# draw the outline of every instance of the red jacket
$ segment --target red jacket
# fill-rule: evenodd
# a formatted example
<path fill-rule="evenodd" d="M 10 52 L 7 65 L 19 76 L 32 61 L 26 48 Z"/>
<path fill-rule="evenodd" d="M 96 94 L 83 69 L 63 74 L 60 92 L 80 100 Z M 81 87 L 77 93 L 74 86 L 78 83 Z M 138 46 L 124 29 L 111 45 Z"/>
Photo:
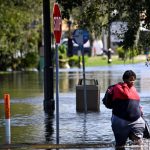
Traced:
<path fill-rule="evenodd" d="M 125 83 L 120 83 L 116 84 L 113 88 L 113 114 L 119 117 L 128 121 L 134 121 L 138 119 L 141 115 L 141 112 L 139 104 L 140 100 L 140 98 L 134 86 L 130 87 Z"/>

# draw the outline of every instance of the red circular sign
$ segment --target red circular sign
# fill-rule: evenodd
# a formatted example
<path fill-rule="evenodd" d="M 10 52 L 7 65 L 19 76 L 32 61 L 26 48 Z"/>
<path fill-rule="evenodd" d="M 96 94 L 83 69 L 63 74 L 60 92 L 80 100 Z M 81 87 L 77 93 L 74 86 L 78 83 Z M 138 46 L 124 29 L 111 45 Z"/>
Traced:
<path fill-rule="evenodd" d="M 62 22 L 61 13 L 59 7 L 60 6 L 56 3 L 54 3 L 53 12 L 53 16 L 54 30 L 54 35 L 56 43 L 59 44 L 60 42 L 62 30 Z"/>

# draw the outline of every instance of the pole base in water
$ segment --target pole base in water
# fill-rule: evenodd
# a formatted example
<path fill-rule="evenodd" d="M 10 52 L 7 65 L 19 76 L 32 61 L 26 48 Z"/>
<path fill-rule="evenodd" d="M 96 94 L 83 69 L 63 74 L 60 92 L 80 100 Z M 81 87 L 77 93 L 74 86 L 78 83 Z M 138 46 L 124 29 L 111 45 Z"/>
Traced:
<path fill-rule="evenodd" d="M 10 144 L 11 142 L 11 132 L 10 119 L 5 119 L 5 125 L 6 123 L 5 128 L 5 138 L 6 144 Z"/>
<path fill-rule="evenodd" d="M 49 99 L 45 99 L 43 105 L 44 105 L 44 109 L 45 113 L 52 114 L 53 114 L 53 113 L 55 109 L 55 101 L 52 99 L 47 100 Z"/>

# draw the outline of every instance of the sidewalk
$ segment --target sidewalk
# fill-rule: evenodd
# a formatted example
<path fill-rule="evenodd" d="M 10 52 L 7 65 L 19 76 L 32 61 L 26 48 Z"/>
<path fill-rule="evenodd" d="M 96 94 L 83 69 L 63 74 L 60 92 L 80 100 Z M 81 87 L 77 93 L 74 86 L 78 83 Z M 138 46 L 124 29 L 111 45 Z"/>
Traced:
<path fill-rule="evenodd" d="M 112 144 L 103 143 L 91 144 L 45 144 L 29 143 L 22 143 L 18 144 L 0 144 L 0 149 L 11 149 L 15 150 L 16 148 L 16 150 L 21 149 L 26 150 L 41 149 L 39 150 L 52 149 L 57 149 L 62 150 L 67 149 L 72 150 L 70 149 L 78 150 L 82 149 L 87 150 L 98 150 L 96 149 L 105 150 L 115 150 L 115 146 Z M 123 148 L 120 149 L 124 150 L 132 150 L 130 149 L 137 150 L 149 150 L 150 148 L 150 141 L 146 139 L 144 142 L 144 145 L 127 145 Z"/>
<path fill-rule="evenodd" d="M 115 149 L 113 144 L 100 144 L 102 143 L 96 144 L 38 144 L 34 143 L 36 144 L 32 143 L 21 143 L 23 144 L 19 143 L 21 144 L 6 144 L 0 145 L 0 149 L 19 149 L 28 150 L 33 149 L 31 150 L 36 149 L 40 149 L 40 150 L 44 149 L 42 150 L 49 149 L 83 149 L 87 150 L 85 149 L 91 149 L 92 147 L 92 150 L 94 149 L 109 150 Z"/>

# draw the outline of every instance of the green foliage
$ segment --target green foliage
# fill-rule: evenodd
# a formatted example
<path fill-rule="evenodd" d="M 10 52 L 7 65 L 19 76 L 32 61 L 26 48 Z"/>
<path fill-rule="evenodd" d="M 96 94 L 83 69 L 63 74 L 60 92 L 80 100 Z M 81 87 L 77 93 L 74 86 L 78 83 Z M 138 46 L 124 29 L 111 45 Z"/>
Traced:
<path fill-rule="evenodd" d="M 140 12 L 145 11 L 146 18 L 144 20 L 144 27 L 150 29 L 150 1 L 141 1 L 131 0 L 133 1 L 125 0 L 111 0 L 111 4 L 109 0 L 57 0 L 61 7 L 62 17 L 68 19 L 68 20 L 72 18 L 76 21 L 72 24 L 77 26 L 79 28 L 84 28 L 88 30 L 90 35 L 91 35 L 95 38 L 100 37 L 103 29 L 108 29 L 112 21 L 121 21 L 128 22 L 128 30 L 125 34 L 123 45 L 122 45 L 124 49 L 131 49 L 136 46 L 135 44 L 137 40 L 140 20 L 139 16 Z M 35 54 L 38 54 L 38 46 L 41 41 L 41 34 L 42 12 L 42 0 L 7 0 L 0 1 L 0 63 L 0 70 L 5 70 L 9 67 L 16 68 L 28 53 L 35 52 Z M 149 42 L 140 42 L 138 45 L 143 48 L 147 47 Z M 60 57 L 66 58 L 66 54 L 60 52 Z M 55 1 L 51 0 L 51 13 L 52 11 L 52 6 Z M 114 15 L 112 13 L 115 9 L 119 12 Z M 16 57 L 19 52 L 22 55 Z"/>
<path fill-rule="evenodd" d="M 123 61 L 124 60 L 128 58 L 130 59 L 138 55 L 139 53 L 137 49 L 131 49 L 133 48 L 125 49 L 122 47 L 117 47 L 116 49 L 119 59 L 120 57 Z"/>
<path fill-rule="evenodd" d="M 124 36 L 125 36 L 123 44 L 124 49 L 127 49 L 133 47 L 134 43 L 136 39 L 136 37 L 137 29 L 133 28 L 129 28 L 125 34 Z"/>
<path fill-rule="evenodd" d="M 128 58 L 132 59 L 133 58 L 139 54 L 138 49 L 134 48 L 135 49 L 129 49 L 128 56 Z"/>
<path fill-rule="evenodd" d="M 74 8 L 76 8 L 81 5 L 82 5 L 83 0 L 75 0 L 77 1 L 71 0 L 65 0 L 67 1 L 63 0 L 56 0 L 62 7 L 61 13 L 62 13 L 63 18 L 65 18 L 69 19 L 70 18 L 70 14 Z"/>
<path fill-rule="evenodd" d="M 148 32 L 142 31 L 141 33 L 140 31 L 140 36 L 138 45 L 140 49 L 144 50 L 144 52 L 147 48 L 150 49 L 150 32 Z"/>
<path fill-rule="evenodd" d="M 59 46 L 58 49 L 59 59 L 67 59 L 67 50 L 65 45 L 63 44 Z"/>
<path fill-rule="evenodd" d="M 69 57 L 69 64 L 71 67 L 78 66 L 80 65 L 78 64 L 82 64 L 82 56 L 73 55 L 72 57 Z M 86 55 L 84 57 L 85 64 L 87 62 L 89 57 Z"/>
<path fill-rule="evenodd" d="M 119 57 L 119 58 L 124 59 L 125 57 L 125 52 L 123 48 L 124 47 L 117 47 L 116 50 Z"/>
<path fill-rule="evenodd" d="M 41 32 L 40 34 L 39 30 L 40 28 L 39 24 L 41 24 L 41 16 L 42 10 L 41 3 L 42 5 L 42 0 L 34 0 L 36 1 L 28 0 L 19 1 L 17 0 L 6 0 L 2 2 L 0 2 L 0 29 L 1 27 L 0 34 L 0 56 L 2 59 L 0 62 L 0 70 L 5 70 L 9 67 L 13 68 L 11 69 L 17 68 L 17 66 L 22 58 L 19 58 L 21 57 L 16 58 L 17 53 L 19 53 L 22 55 L 28 54 L 27 53 L 35 50 L 37 54 L 38 47 L 37 49 L 37 47 Z M 10 63 L 6 63 L 5 58 L 5 56 L 9 56 L 9 59 Z"/>
<path fill-rule="evenodd" d="M 144 26 L 150 29 L 150 1 L 141 1 L 131 0 L 133 1 L 125 0 L 111 0 L 111 2 L 107 0 L 85 0 L 81 1 L 65 0 L 57 0 L 57 2 L 61 5 L 62 13 L 63 18 L 70 19 L 72 16 L 73 20 L 75 20 L 74 24 L 75 24 L 80 28 L 84 28 L 88 30 L 91 35 L 94 35 L 94 37 L 98 37 L 102 34 L 102 29 L 108 29 L 111 22 L 116 21 L 121 21 L 128 22 L 128 30 L 125 34 L 125 38 L 123 44 L 123 45 L 125 49 L 132 48 L 136 43 L 137 39 L 137 35 L 140 24 L 140 18 L 139 16 L 142 11 L 146 11 L 146 17 L 144 21 Z M 115 10 L 117 10 L 118 13 L 114 15 L 112 12 Z"/>
<path fill-rule="evenodd" d="M 39 59 L 38 55 L 34 52 L 29 52 L 29 54 L 28 52 L 22 60 L 21 65 L 22 68 L 37 68 Z"/>
<path fill-rule="evenodd" d="M 73 57 L 69 57 L 69 64 L 71 67 L 78 66 L 79 62 L 79 57 L 76 55 L 71 56 Z M 80 59 L 80 61 L 81 61 L 81 60 Z"/>

